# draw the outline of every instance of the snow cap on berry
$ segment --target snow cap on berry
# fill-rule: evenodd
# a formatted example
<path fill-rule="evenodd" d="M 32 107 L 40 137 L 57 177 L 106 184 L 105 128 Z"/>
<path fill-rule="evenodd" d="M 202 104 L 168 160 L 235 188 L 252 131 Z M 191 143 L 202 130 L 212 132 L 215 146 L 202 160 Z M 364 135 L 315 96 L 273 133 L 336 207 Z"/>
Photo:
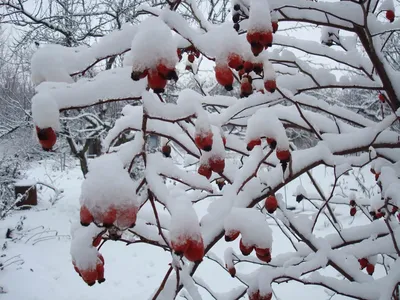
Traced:
<path fill-rule="evenodd" d="M 60 129 L 59 116 L 59 108 L 57 103 L 53 97 L 48 93 L 43 92 L 35 95 L 32 99 L 32 113 L 33 121 L 35 125 L 42 129 L 50 127 L 57 131 Z"/>
<path fill-rule="evenodd" d="M 248 208 L 233 208 L 229 214 L 224 220 L 224 228 L 226 232 L 234 230 L 240 231 L 242 238 L 244 244 L 249 245 L 253 245 L 260 248 L 271 248 L 273 239 L 272 236 L 272 231 L 269 226 L 266 220 L 264 215 L 260 212 L 254 209 Z"/>
<path fill-rule="evenodd" d="M 170 68 L 174 68 L 178 61 L 176 39 L 173 38 L 170 28 L 158 17 L 149 17 L 140 24 L 137 33 L 132 41 L 131 50 L 133 54 L 132 61 L 131 60 L 133 71 L 144 71 L 145 69 L 154 68 L 160 63 L 161 63 Z"/>
<path fill-rule="evenodd" d="M 392 10 L 390 11 L 395 11 L 395 8 L 393 0 L 385 0 L 383 1 L 382 1 L 380 6 L 379 9 L 381 11 L 387 11 Z"/>
<path fill-rule="evenodd" d="M 106 154 L 91 161 L 89 165 L 89 171 L 86 176 L 86 179 L 83 181 L 80 199 L 80 203 L 88 208 L 96 220 L 96 216 L 104 214 L 112 205 L 117 210 L 134 206 L 138 207 L 135 191 L 136 186 L 124 168 L 123 163 L 116 154 Z"/>
<path fill-rule="evenodd" d="M 167 206 L 171 214 L 171 218 L 169 230 L 170 236 L 171 241 L 177 243 L 186 241 L 187 239 L 194 240 L 201 240 L 201 231 L 199 223 L 198 217 L 190 201 L 185 194 L 184 196 L 169 198 Z"/>
<path fill-rule="evenodd" d="M 271 80 L 276 80 L 276 74 L 273 66 L 269 60 L 268 59 L 264 59 L 263 63 L 264 77 L 264 81 Z"/>
<path fill-rule="evenodd" d="M 283 125 L 276 115 L 271 112 L 268 108 L 263 108 L 265 109 L 260 109 L 254 114 L 249 119 L 247 123 L 247 128 L 246 132 L 245 141 L 247 143 L 255 139 L 262 137 L 266 137 L 273 138 L 277 143 L 277 148 L 280 149 L 285 150 L 289 149 L 289 141 L 286 134 L 285 129 Z"/>
<path fill-rule="evenodd" d="M 71 243 L 70 253 L 72 257 L 72 260 L 78 269 L 82 270 L 86 270 L 95 269 L 98 260 L 97 253 L 98 253 L 97 248 L 93 247 L 92 244 L 93 238 L 100 233 L 101 229 L 97 227 L 93 224 L 87 227 L 82 227 L 79 223 L 75 226 L 71 226 L 71 234 L 72 238 Z"/>
<path fill-rule="evenodd" d="M 252 0 L 251 2 L 250 9 L 248 25 L 248 32 L 262 31 L 263 32 L 265 31 L 272 32 L 272 27 L 270 9 L 268 1 L 264 0 Z"/>

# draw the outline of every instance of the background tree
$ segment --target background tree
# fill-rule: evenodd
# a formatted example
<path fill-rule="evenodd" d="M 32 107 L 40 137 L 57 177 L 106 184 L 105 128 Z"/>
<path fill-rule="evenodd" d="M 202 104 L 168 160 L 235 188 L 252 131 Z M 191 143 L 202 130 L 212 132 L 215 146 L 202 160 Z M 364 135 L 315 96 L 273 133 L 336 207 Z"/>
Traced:
<path fill-rule="evenodd" d="M 146 1 L 87 1 L 63 0 L 59 1 L 41 2 L 37 5 L 32 5 L 31 1 L 3 1 L 0 6 L 3 11 L 2 23 L 11 25 L 17 28 L 17 37 L 14 37 L 15 41 L 9 45 L 13 51 L 19 51 L 26 48 L 31 49 L 33 45 L 39 46 L 43 44 L 58 44 L 68 47 L 84 45 L 90 45 L 98 38 L 103 36 L 115 29 L 120 29 L 123 23 L 130 22 L 135 23 L 138 16 L 136 8 Z M 83 174 L 87 174 L 87 157 L 90 147 L 96 152 L 98 137 L 105 133 L 112 126 L 111 120 L 116 118 L 117 112 L 121 110 L 121 105 L 116 104 L 105 107 L 101 106 L 75 112 L 71 112 L 64 115 L 60 134 L 65 137 L 72 154 L 79 160 Z M 114 55 L 95 67 L 91 68 L 84 74 L 78 74 L 84 77 L 94 77 L 100 69 L 111 69 L 114 64 L 120 64 Z M 29 68 L 29 58 L 25 67 Z M 24 80 L 29 86 L 29 80 Z M 157 6 L 157 2 L 152 3 Z"/>

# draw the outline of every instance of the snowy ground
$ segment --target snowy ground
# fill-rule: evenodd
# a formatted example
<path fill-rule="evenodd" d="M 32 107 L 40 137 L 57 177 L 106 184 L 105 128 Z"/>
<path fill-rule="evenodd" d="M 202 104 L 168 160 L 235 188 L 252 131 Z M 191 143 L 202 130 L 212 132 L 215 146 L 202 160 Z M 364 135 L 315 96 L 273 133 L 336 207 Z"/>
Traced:
<path fill-rule="evenodd" d="M 59 300 L 70 299 L 100 300 L 115 297 L 120 300 L 129 299 L 148 299 L 159 285 L 169 266 L 170 258 L 167 252 L 146 245 L 136 244 L 127 247 L 121 242 L 107 242 L 101 251 L 106 260 L 105 267 L 106 283 L 88 287 L 75 272 L 72 266 L 69 252 L 70 248 L 70 224 L 78 219 L 79 211 L 79 198 L 82 176 L 79 167 L 71 166 L 62 172 L 58 170 L 59 164 L 51 161 L 42 161 L 27 172 L 28 178 L 47 182 L 65 190 L 62 197 L 53 205 L 48 201 L 55 194 L 52 190 L 45 188 L 39 190 L 39 205 L 28 211 L 15 211 L 0 223 L 0 260 L 6 267 L 0 271 L 0 287 L 3 287 L 6 293 L 1 295 L 2 300 L 41 300 L 54 299 L 54 295 Z M 225 271 L 214 262 L 206 259 L 196 274 L 204 279 L 217 292 L 224 292 L 238 285 L 238 281 L 227 276 Z M 326 299 L 330 297 L 322 288 L 312 287 L 305 287 L 299 284 L 290 283 L 274 286 L 274 290 L 279 299 L 319 299 Z M 336 210 L 344 227 L 367 222 L 359 211 L 355 219 L 349 216 L 349 206 L 337 205 Z M 275 226 L 272 226 L 274 232 L 273 255 L 292 250 L 291 245 Z M 295 206 L 297 211 L 312 211 L 309 204 L 297 204 L 293 195 L 301 180 L 297 179 L 286 188 L 288 206 Z M 322 167 L 314 171 L 313 175 L 319 180 L 326 194 L 330 193 L 330 184 L 332 184 L 332 170 Z M 341 177 L 340 186 L 335 192 L 348 195 L 351 191 L 349 187 L 357 187 L 356 194 L 361 195 L 360 186 L 355 183 L 354 175 Z M 333 231 L 332 226 L 322 217 L 317 226 L 316 234 L 323 236 Z M 212 251 L 222 259 L 224 249 L 229 245 L 223 240 Z M 369 187 L 374 184 L 373 176 L 366 168 L 362 173 L 366 179 L 365 186 Z M 301 182 L 309 194 L 315 192 L 308 178 L 303 176 Z M 237 266 L 238 273 L 247 273 L 255 267 L 242 264 Z M 13 239 L 4 239 L 6 229 L 21 226 L 13 231 Z M 196 205 L 200 215 L 204 214 L 207 204 Z M 200 290 L 204 299 L 213 299 L 204 290 Z M 238 252 L 238 240 L 229 244 Z M 379 276 L 381 271 L 378 266 L 375 276 Z M 344 298 L 335 295 L 334 299 Z M 285 190 L 280 192 L 285 196 Z M 268 223 L 273 224 L 272 218 Z"/>

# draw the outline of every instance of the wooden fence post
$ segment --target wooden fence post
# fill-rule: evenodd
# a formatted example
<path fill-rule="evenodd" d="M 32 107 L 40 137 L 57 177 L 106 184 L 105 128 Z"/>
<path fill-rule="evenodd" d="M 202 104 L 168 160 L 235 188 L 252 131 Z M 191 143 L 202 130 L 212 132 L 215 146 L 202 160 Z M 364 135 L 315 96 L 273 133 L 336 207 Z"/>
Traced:
<path fill-rule="evenodd" d="M 17 182 L 16 182 L 14 186 L 15 192 L 15 199 L 18 199 L 19 196 L 22 195 L 22 200 L 17 203 L 16 204 L 17 207 L 28 205 L 27 208 L 29 208 L 29 206 L 36 206 L 37 204 L 37 195 L 36 182 L 28 180 L 22 180 Z"/>

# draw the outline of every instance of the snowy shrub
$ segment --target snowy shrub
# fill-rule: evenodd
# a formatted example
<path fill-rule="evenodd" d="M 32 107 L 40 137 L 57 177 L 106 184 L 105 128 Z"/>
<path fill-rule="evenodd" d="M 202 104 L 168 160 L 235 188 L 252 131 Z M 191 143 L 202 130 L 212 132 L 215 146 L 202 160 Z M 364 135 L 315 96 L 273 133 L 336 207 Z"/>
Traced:
<path fill-rule="evenodd" d="M 153 294 L 153 299 L 175 299 L 179 294 L 189 299 L 201 299 L 200 286 L 215 299 L 272 299 L 276 285 L 291 281 L 328 288 L 330 298 L 337 294 L 357 299 L 399 299 L 397 261 L 399 257 L 400 226 L 397 219 L 400 202 L 399 134 L 391 128 L 397 122 L 400 103 L 399 75 L 385 60 L 382 51 L 391 32 L 398 30 L 400 23 L 395 20 L 392 0 L 318 2 L 302 0 L 232 0 L 232 23 L 211 24 L 192 1 L 187 1 L 198 27 L 187 22 L 181 13 L 187 7 L 178 0 L 164 8 L 141 6 L 141 13 L 150 15 L 139 25 L 125 26 L 88 48 L 41 47 L 32 59 L 32 76 L 38 84 L 33 101 L 34 121 L 40 142 L 46 150 L 54 146 L 59 112 L 126 100 L 139 105 L 126 105 L 103 141 L 104 154 L 89 164 L 87 176 L 82 185 L 80 220 L 73 232 L 71 251 L 74 268 L 88 285 L 104 282 L 107 277 L 105 260 L 99 251 L 104 242 L 119 240 L 128 242 L 140 241 L 171 252 L 171 263 L 163 281 Z M 377 120 L 371 120 L 346 108 L 330 104 L 312 93 L 325 89 L 362 89 L 387 108 Z M 334 191 L 343 175 L 353 169 L 371 165 L 379 193 L 368 198 L 350 193 L 339 195 Z M 207 279 L 195 276 L 197 269 L 208 259 L 220 265 L 226 274 L 238 279 L 234 288 L 223 293 L 214 291 Z M 297 201 L 311 203 L 313 211 L 288 210 L 279 191 L 304 174 L 311 180 L 313 190 L 300 186 L 294 196 Z M 228 95 L 210 95 L 201 85 L 196 63 L 202 59 L 214 67 L 215 82 L 228 91 Z M 166 86 L 178 80 L 184 71 L 193 72 L 200 92 L 187 89 L 180 91 L 176 101 L 165 101 L 164 93 Z M 280 34 L 279 28 L 291 21 L 320 26 L 322 36 L 319 42 L 300 39 L 293 30 Z M 101 72 L 91 80 L 75 77 L 106 57 L 125 54 L 124 66 Z M 322 179 L 310 172 L 322 164 L 334 170 L 334 180 L 330 194 L 326 195 L 320 187 Z M 348 205 L 347 217 L 362 214 L 364 222 L 350 227 L 343 224 L 343 217 L 334 206 Z M 302 149 L 297 149 L 288 137 L 288 130 L 307 133 L 315 142 L 302 143 Z M 279 245 L 275 238 L 278 228 L 288 240 L 286 253 L 273 252 Z M 149 151 L 149 136 L 162 137 L 159 152 Z M 323 68 L 318 68 L 303 57 L 304 52 L 317 62 L 321 58 L 330 62 Z M 212 250 L 219 241 L 226 250 L 222 258 L 213 256 Z M 136 164 L 144 165 L 143 173 L 132 179 L 130 173 Z M 319 222 L 331 224 L 329 234 L 316 231 Z M 135 134 L 128 142 L 116 144 L 122 134 Z M 254 267 L 246 273 L 239 268 L 244 263 Z M 208 208 L 201 216 L 197 207 L 204 203 Z M 334 70 L 346 67 L 339 78 Z M 240 252 L 231 247 L 238 244 Z"/>
<path fill-rule="evenodd" d="M 10 206 L 14 203 L 15 199 L 14 190 L 14 183 L 16 179 L 20 177 L 20 162 L 14 157 L 6 156 L 2 156 L 4 157 L 0 157 L 0 216 L 3 216 L 3 213 L 10 208 Z"/>

